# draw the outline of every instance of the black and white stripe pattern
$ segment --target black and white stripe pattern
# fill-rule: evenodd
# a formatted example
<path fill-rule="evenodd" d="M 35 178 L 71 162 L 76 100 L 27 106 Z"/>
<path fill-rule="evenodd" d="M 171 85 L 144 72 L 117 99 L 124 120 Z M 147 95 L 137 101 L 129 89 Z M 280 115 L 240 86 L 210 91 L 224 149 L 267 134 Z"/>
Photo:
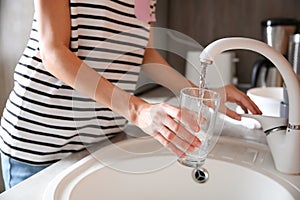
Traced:
<path fill-rule="evenodd" d="M 14 80 L 14 88 L 9 97 L 1 122 L 1 138 L 0 143 L 2 152 L 18 160 L 33 164 L 48 164 L 56 161 L 93 143 L 120 132 L 126 124 L 126 120 L 109 109 L 80 94 L 49 73 L 44 67 L 39 52 L 39 43 L 37 21 L 33 20 L 31 35 L 24 53 L 15 69 Z M 145 48 L 148 42 L 149 34 L 149 23 L 137 19 L 134 14 L 135 0 L 70 0 L 71 14 L 71 27 L 70 50 L 92 68 L 119 87 L 131 93 L 135 90 L 135 86 L 138 78 Z M 150 14 L 154 14 L 155 0 L 149 0 Z"/>

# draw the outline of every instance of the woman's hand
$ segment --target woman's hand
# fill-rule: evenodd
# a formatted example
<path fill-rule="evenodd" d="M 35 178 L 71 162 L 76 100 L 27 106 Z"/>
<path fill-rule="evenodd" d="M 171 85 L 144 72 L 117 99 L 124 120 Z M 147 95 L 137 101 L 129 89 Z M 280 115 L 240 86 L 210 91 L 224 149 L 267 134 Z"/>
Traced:
<path fill-rule="evenodd" d="M 164 146 L 168 148 L 179 157 L 186 157 L 185 151 L 192 152 L 195 148 L 200 146 L 201 144 L 200 140 L 191 133 L 178 122 L 181 121 L 181 113 L 180 109 L 167 104 L 150 104 L 146 103 L 139 109 L 139 113 L 136 117 L 135 125 L 141 128 L 143 131 L 152 136 L 157 140 Z M 191 119 L 187 119 L 181 122 L 194 131 L 198 132 L 200 128 L 195 120 Z"/>
<path fill-rule="evenodd" d="M 226 85 L 226 86 L 219 88 L 213 90 L 221 94 L 221 99 L 219 111 L 234 119 L 239 120 L 241 120 L 241 115 L 240 115 L 234 111 L 227 108 L 225 104 L 225 102 L 230 102 L 235 103 L 241 107 L 244 111 L 246 114 L 249 111 L 254 114 L 262 114 L 262 113 L 255 103 L 244 93 L 236 88 L 235 86 L 231 85 Z"/>

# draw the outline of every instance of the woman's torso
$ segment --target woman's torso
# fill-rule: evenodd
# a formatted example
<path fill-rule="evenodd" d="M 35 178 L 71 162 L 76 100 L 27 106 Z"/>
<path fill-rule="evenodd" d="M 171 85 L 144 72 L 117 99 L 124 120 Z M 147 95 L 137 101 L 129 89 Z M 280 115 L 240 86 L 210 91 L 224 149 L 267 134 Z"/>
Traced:
<path fill-rule="evenodd" d="M 47 164 L 63 158 L 72 152 L 80 150 L 86 146 L 99 141 L 122 130 L 126 123 L 125 119 L 107 108 L 80 94 L 50 74 L 45 68 L 40 57 L 38 37 L 38 26 L 34 19 L 28 45 L 15 70 L 14 79 L 14 88 L 9 97 L 1 122 L 1 138 L 0 142 L 2 152 L 18 160 L 34 164 Z M 139 74 L 145 48 L 148 42 L 149 34 L 149 23 L 136 18 L 135 14 L 137 10 L 134 0 L 70 0 L 71 11 L 71 27 L 70 50 L 91 67 L 114 84 L 128 92 L 133 93 Z M 148 8 L 149 15 L 153 12 L 155 0 L 144 0 L 149 3 Z"/>

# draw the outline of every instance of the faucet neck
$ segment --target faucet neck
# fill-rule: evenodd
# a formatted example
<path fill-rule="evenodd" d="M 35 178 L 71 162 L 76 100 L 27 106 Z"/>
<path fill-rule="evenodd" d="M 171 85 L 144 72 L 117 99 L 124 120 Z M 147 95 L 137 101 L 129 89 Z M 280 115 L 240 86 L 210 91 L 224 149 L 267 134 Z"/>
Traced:
<path fill-rule="evenodd" d="M 242 49 L 253 51 L 258 53 L 264 56 L 272 62 L 281 74 L 286 86 L 289 98 L 289 124 L 292 126 L 296 126 L 300 125 L 300 85 L 297 77 L 293 70 L 293 69 L 289 62 L 285 59 L 283 55 L 265 43 L 257 40 L 247 38 L 239 37 L 232 37 L 230 38 L 224 38 L 216 41 L 207 46 L 203 51 L 200 56 L 200 61 L 206 63 L 210 61 L 214 61 L 215 57 L 219 54 L 225 51 L 231 50 Z"/>

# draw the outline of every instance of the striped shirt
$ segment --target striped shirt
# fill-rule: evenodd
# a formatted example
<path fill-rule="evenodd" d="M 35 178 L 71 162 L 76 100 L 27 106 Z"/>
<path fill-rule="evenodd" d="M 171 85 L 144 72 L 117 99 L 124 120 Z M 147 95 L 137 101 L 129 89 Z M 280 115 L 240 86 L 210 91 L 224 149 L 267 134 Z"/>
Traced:
<path fill-rule="evenodd" d="M 17 160 L 31 164 L 50 164 L 63 158 L 73 152 L 79 151 L 87 146 L 120 132 L 127 123 L 124 118 L 89 98 L 79 93 L 55 77 L 46 70 L 40 57 L 37 21 L 34 16 L 31 34 L 26 48 L 16 67 L 14 75 L 14 87 L 9 97 L 1 119 L 0 138 L 0 146 L 3 153 Z M 119 87 L 130 93 L 134 92 L 146 46 L 148 42 L 150 27 L 149 22 L 155 20 L 155 0 L 70 0 L 71 26 L 70 50 L 87 64 L 107 79 Z"/>

